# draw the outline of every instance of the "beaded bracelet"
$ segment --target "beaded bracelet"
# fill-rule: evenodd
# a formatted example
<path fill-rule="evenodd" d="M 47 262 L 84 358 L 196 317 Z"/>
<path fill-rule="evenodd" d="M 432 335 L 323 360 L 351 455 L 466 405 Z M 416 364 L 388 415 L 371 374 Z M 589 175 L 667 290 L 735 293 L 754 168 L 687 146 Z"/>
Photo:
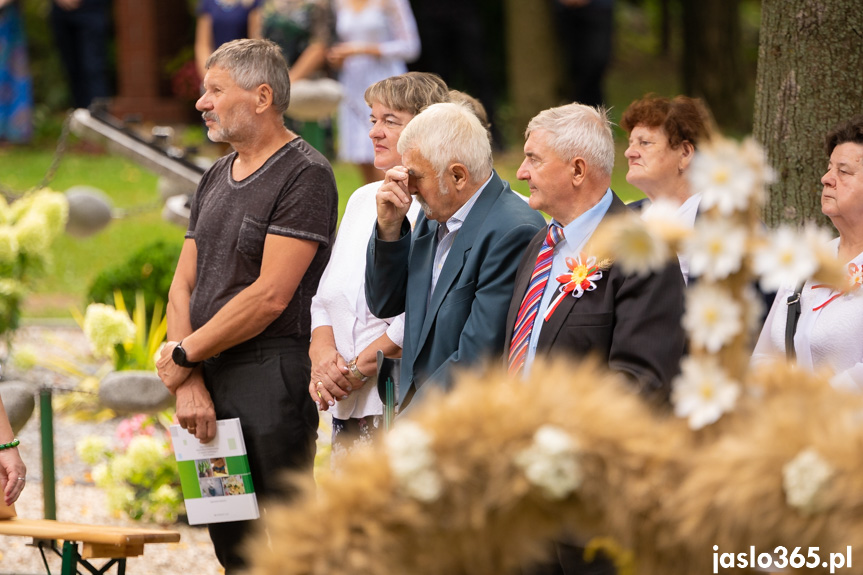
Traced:
<path fill-rule="evenodd" d="M 0 451 L 11 448 L 17 447 L 20 443 L 19 439 L 15 438 L 10 442 L 2 444 L 0 444 Z"/>

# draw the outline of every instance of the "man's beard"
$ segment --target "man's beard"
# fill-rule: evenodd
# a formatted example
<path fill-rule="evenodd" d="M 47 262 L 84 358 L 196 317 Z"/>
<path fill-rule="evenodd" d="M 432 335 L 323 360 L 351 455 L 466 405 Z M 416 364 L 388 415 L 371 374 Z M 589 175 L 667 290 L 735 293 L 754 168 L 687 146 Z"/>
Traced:
<path fill-rule="evenodd" d="M 416 197 L 427 219 L 433 219 L 434 213 L 432 209 L 421 195 L 417 194 Z M 445 185 L 442 178 L 439 177 L 438 180 L 439 193 L 439 197 L 443 197 L 449 195 L 450 191 Z"/>
<path fill-rule="evenodd" d="M 214 121 L 214 125 L 210 126 L 207 134 L 209 139 L 214 142 L 234 143 L 238 139 L 239 127 L 243 125 L 239 118 L 235 115 L 234 119 L 233 126 L 227 126 L 223 125 L 219 116 L 213 112 L 206 112 L 201 116 L 206 120 Z"/>

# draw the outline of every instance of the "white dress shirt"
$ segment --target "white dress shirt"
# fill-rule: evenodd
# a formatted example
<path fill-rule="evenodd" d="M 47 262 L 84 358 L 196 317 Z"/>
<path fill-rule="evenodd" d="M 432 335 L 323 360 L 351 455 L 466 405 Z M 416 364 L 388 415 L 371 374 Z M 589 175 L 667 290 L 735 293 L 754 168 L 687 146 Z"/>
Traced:
<path fill-rule="evenodd" d="M 863 391 L 863 337 L 860 332 L 863 320 L 863 288 L 841 296 L 815 312 L 814 310 L 839 292 L 825 287 L 813 288 L 813 281 L 809 280 L 804 284 L 801 296 L 801 311 L 794 339 L 798 367 L 811 370 L 827 368 L 834 374 L 829 382 L 835 387 Z M 797 286 L 786 286 L 778 291 L 753 353 L 752 364 L 759 364 L 770 360 L 785 359 L 785 332 L 787 317 L 787 300 Z M 834 254 L 838 253 L 839 237 L 829 244 Z M 863 265 L 863 252 L 850 261 L 859 266 Z"/>
<path fill-rule="evenodd" d="M 473 206 L 476 202 L 480 195 L 491 179 L 491 175 L 480 188 L 443 224 L 439 224 L 438 231 L 438 243 L 436 247 L 429 299 L 430 300 L 436 286 L 440 273 L 458 233 Z"/>
<path fill-rule="evenodd" d="M 311 303 L 311 330 L 324 326 L 332 326 L 338 353 L 348 362 L 384 333 L 397 345 L 402 346 L 404 330 L 404 314 L 386 319 L 379 319 L 369 311 L 365 296 L 365 270 L 367 245 L 377 220 L 376 193 L 383 182 L 379 181 L 361 187 L 352 194 L 346 207 L 328 265 L 323 273 L 317 292 Z M 348 394 L 347 398 L 336 402 L 330 411 L 336 419 L 360 418 L 370 415 L 381 415 L 383 410 L 373 377 L 363 387 Z M 415 200 L 409 210 L 407 217 L 413 224 L 421 208 Z"/>

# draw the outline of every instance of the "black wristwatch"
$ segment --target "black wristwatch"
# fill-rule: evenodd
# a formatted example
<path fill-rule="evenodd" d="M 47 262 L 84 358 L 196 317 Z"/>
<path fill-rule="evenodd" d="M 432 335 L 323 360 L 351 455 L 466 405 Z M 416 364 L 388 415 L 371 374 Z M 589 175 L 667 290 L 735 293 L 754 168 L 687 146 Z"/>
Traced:
<path fill-rule="evenodd" d="M 193 368 L 199 365 L 201 362 L 192 362 L 187 359 L 186 351 L 182 346 L 182 341 L 180 341 L 175 347 L 172 352 L 172 359 L 174 363 L 180 366 L 188 368 Z"/>

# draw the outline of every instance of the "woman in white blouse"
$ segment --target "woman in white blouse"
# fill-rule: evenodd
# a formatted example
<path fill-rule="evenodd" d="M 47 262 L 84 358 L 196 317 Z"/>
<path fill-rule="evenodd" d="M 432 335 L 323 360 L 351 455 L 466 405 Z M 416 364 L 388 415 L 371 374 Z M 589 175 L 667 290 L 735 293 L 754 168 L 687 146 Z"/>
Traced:
<path fill-rule="evenodd" d="M 309 353 L 313 365 L 309 393 L 320 410 L 329 410 L 333 417 L 333 454 L 337 455 L 357 442 L 369 441 L 381 425 L 382 406 L 375 385 L 377 351 L 382 350 L 387 357 L 400 357 L 404 326 L 402 317 L 380 319 L 372 315 L 367 306 L 364 290 L 366 250 L 377 216 L 375 194 L 383 182 L 379 181 L 360 187 L 351 196 L 342 219 L 331 257 L 311 306 L 312 336 Z M 371 109 L 369 135 L 374 151 L 374 166 L 384 171 L 401 164 L 397 143 L 404 126 L 427 105 L 448 101 L 448 87 L 438 76 L 426 73 L 410 72 L 374 83 L 365 91 L 365 101 Z M 407 215 L 412 222 L 418 216 L 419 206 L 415 201 Z"/>
<path fill-rule="evenodd" d="M 810 369 L 828 368 L 834 373 L 830 383 L 839 388 L 863 390 L 863 338 L 860 331 L 863 324 L 863 292 L 860 288 L 863 265 L 863 115 L 858 115 L 830 132 L 826 139 L 826 150 L 829 157 L 828 171 L 822 178 L 822 212 L 829 217 L 840 234 L 830 244 L 840 261 L 848 263 L 848 285 L 841 291 L 815 284 L 810 280 L 805 282 L 800 296 L 801 310 L 793 341 L 798 366 Z M 753 355 L 753 363 L 763 362 L 769 358 L 786 357 L 785 334 L 788 296 L 794 293 L 796 286 L 787 286 L 779 291 L 764 325 Z"/>

